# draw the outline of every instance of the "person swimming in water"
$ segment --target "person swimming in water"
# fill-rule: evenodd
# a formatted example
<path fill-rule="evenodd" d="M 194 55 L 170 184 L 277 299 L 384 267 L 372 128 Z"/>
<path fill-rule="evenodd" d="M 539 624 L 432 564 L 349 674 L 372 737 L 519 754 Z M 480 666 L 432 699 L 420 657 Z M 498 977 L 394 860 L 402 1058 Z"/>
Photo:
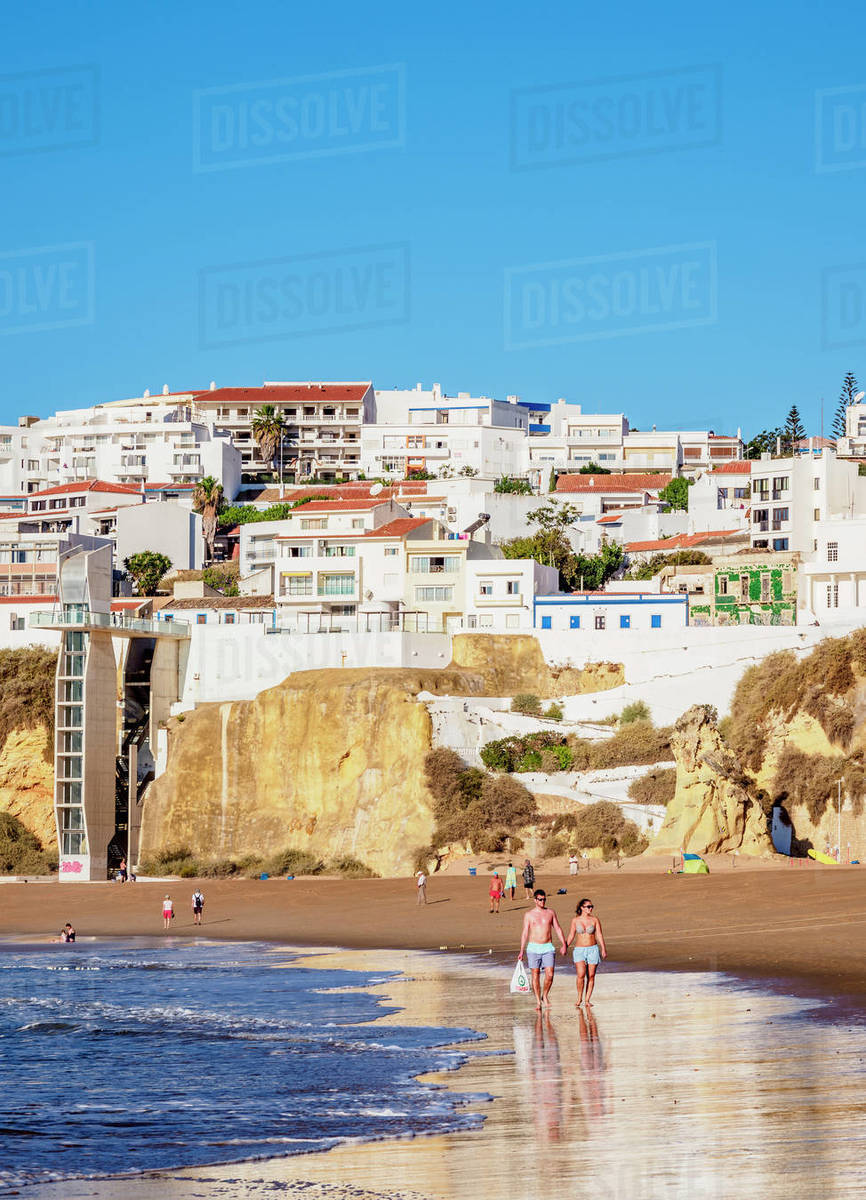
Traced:
<path fill-rule="evenodd" d="M 572 921 L 567 940 L 567 947 L 574 941 L 573 958 L 576 970 L 577 1006 L 582 1004 L 586 988 L 585 1002 L 589 1006 L 594 987 L 595 974 L 599 962 L 607 957 L 605 944 L 600 921 L 594 914 L 594 907 L 591 899 L 583 898 L 576 907 L 576 914 Z"/>

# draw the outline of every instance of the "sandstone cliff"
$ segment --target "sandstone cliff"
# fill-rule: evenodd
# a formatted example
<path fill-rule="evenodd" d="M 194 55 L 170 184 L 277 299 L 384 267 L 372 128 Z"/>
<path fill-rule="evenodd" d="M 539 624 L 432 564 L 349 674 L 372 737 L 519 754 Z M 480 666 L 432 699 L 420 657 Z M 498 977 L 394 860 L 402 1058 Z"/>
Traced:
<path fill-rule="evenodd" d="M 452 645 L 452 667 L 469 670 L 483 678 L 483 694 L 491 696 L 511 696 L 521 693 L 535 694 L 544 699 L 607 690 L 626 683 L 622 664 L 606 663 L 592 663 L 583 668 L 551 668 L 544 658 L 537 638 L 530 635 L 500 635 L 463 633 L 454 635 Z"/>
<path fill-rule="evenodd" d="M 141 855 L 180 844 L 203 856 L 265 855 L 290 846 L 326 858 L 350 854 L 380 873 L 412 873 L 415 851 L 432 840 L 433 821 L 422 767 L 431 743 L 431 721 L 425 705 L 414 697 L 422 690 L 460 694 L 481 693 L 481 680 L 464 671 L 352 670 L 301 671 L 251 700 L 202 706 L 172 726 L 167 771 L 149 787 L 143 810 Z"/>
<path fill-rule="evenodd" d="M 733 851 L 753 855 L 768 855 L 774 853 L 767 829 L 767 820 L 760 806 L 751 799 L 745 787 L 742 769 L 735 755 L 725 747 L 715 723 L 715 711 L 706 705 L 696 705 L 683 714 L 675 724 L 671 744 L 677 767 L 676 794 L 668 805 L 665 821 L 648 849 L 649 854 L 675 853 L 682 850 L 700 854 Z"/>
<path fill-rule="evenodd" d="M 46 850 L 57 847 L 53 805 L 53 763 L 45 759 L 45 749 L 48 732 L 43 724 L 30 729 L 14 729 L 8 733 L 0 753 L 0 810 L 10 813 L 38 838 Z"/>

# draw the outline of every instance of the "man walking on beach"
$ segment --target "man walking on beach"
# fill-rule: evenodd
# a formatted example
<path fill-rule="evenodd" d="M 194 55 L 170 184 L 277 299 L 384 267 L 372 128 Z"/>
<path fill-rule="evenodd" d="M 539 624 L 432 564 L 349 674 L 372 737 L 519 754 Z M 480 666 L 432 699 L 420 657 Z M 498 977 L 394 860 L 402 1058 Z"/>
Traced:
<path fill-rule="evenodd" d="M 535 881 L 535 874 L 534 869 L 529 858 L 527 858 L 522 873 L 522 877 L 525 890 L 525 898 L 531 899 Z"/>
<path fill-rule="evenodd" d="M 519 961 L 523 960 L 525 950 L 530 973 L 532 989 L 536 999 L 536 1011 L 549 1005 L 548 996 L 553 981 L 556 953 L 552 939 L 553 933 L 559 938 L 563 955 L 567 952 L 565 938 L 555 912 L 546 908 L 546 894 L 543 889 L 537 889 L 533 895 L 534 905 L 524 918 L 519 957 Z M 542 987 L 540 977 L 544 969 L 544 982 Z"/>
<path fill-rule="evenodd" d="M 417 898 L 417 905 L 427 905 L 426 889 L 427 879 L 426 874 L 420 870 L 416 872 Z"/>

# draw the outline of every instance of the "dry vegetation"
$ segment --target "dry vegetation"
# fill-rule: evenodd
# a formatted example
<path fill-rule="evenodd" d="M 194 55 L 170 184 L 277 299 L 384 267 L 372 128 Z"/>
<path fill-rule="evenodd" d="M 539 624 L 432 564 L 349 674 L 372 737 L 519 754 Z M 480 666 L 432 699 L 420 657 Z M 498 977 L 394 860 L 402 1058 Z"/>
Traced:
<path fill-rule="evenodd" d="M 629 787 L 628 792 L 629 798 L 637 803 L 666 806 L 674 797 L 676 788 L 677 768 L 663 768 L 649 773 L 634 780 Z"/>
<path fill-rule="evenodd" d="M 656 728 L 650 720 L 638 719 L 618 729 L 612 738 L 598 743 L 575 737 L 569 737 L 567 744 L 572 749 L 574 770 L 604 769 L 627 765 L 643 765 L 669 760 L 672 754 L 670 743 L 671 730 L 667 727 Z"/>
<path fill-rule="evenodd" d="M 852 798 L 855 815 L 861 815 L 863 806 L 863 795 L 866 790 L 866 769 L 858 759 L 807 754 L 792 746 L 786 746 L 779 760 L 773 782 L 773 798 L 780 802 L 796 802 L 806 805 L 812 824 L 818 824 L 829 803 L 833 803 L 837 794 L 837 781 L 841 779 L 844 792 Z"/>
<path fill-rule="evenodd" d="M 576 850 L 601 848 L 606 860 L 621 855 L 631 857 L 642 853 L 649 844 L 635 823 L 625 818 L 619 806 L 611 801 L 599 801 L 593 804 L 584 806 L 577 814 L 568 814 L 555 818 L 543 852 L 545 857 L 554 857 Z"/>
<path fill-rule="evenodd" d="M 45 852 L 41 844 L 34 834 L 23 825 L 17 818 L 6 812 L 0 812 L 0 875 L 47 875 L 57 871 L 57 858 Z"/>
<path fill-rule="evenodd" d="M 509 841 L 515 846 L 514 835 L 536 817 L 535 797 L 519 782 L 506 774 L 490 774 L 477 768 L 467 766 L 456 752 L 445 748 L 430 750 L 425 760 L 425 777 L 432 799 L 433 814 L 436 821 L 435 845 L 440 846 L 453 842 L 469 842 L 475 852 L 499 851 Z"/>
<path fill-rule="evenodd" d="M 325 861 L 306 851 L 290 848 L 266 856 L 248 855 L 237 858 L 216 858 L 196 855 L 186 846 L 166 847 L 142 861 L 139 867 L 140 874 L 146 876 L 176 876 L 187 878 L 257 877 L 262 874 L 277 876 L 288 875 L 339 875 L 351 878 L 375 878 L 377 874 L 360 861 L 349 856 Z"/>
<path fill-rule="evenodd" d="M 9 733 L 17 729 L 31 729 L 43 724 L 46 728 L 47 735 L 44 753 L 46 760 L 50 760 L 53 754 L 54 728 L 54 696 L 57 653 L 42 647 L 29 648 L 0 650 L 0 749 L 4 744 Z"/>
<path fill-rule="evenodd" d="M 849 707 L 840 701 L 854 686 L 857 676 L 866 673 L 866 629 L 859 629 L 846 638 L 825 639 L 809 655 L 800 661 L 791 650 L 771 655 L 746 671 L 739 683 L 733 700 L 731 721 L 725 732 L 726 739 L 746 769 L 759 770 L 766 749 L 768 720 L 775 713 L 787 718 L 800 708 L 818 720 L 830 740 L 843 747 L 847 745 L 853 729 L 853 716 Z"/>

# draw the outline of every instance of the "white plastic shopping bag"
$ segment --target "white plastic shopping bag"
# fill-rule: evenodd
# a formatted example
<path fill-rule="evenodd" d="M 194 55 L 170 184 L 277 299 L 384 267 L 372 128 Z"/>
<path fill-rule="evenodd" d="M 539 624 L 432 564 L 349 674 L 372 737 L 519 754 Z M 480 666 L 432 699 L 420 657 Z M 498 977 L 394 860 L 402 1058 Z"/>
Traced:
<path fill-rule="evenodd" d="M 523 962 L 518 959 L 511 981 L 510 988 L 510 992 L 523 994 L 530 992 L 530 984 Z"/>

